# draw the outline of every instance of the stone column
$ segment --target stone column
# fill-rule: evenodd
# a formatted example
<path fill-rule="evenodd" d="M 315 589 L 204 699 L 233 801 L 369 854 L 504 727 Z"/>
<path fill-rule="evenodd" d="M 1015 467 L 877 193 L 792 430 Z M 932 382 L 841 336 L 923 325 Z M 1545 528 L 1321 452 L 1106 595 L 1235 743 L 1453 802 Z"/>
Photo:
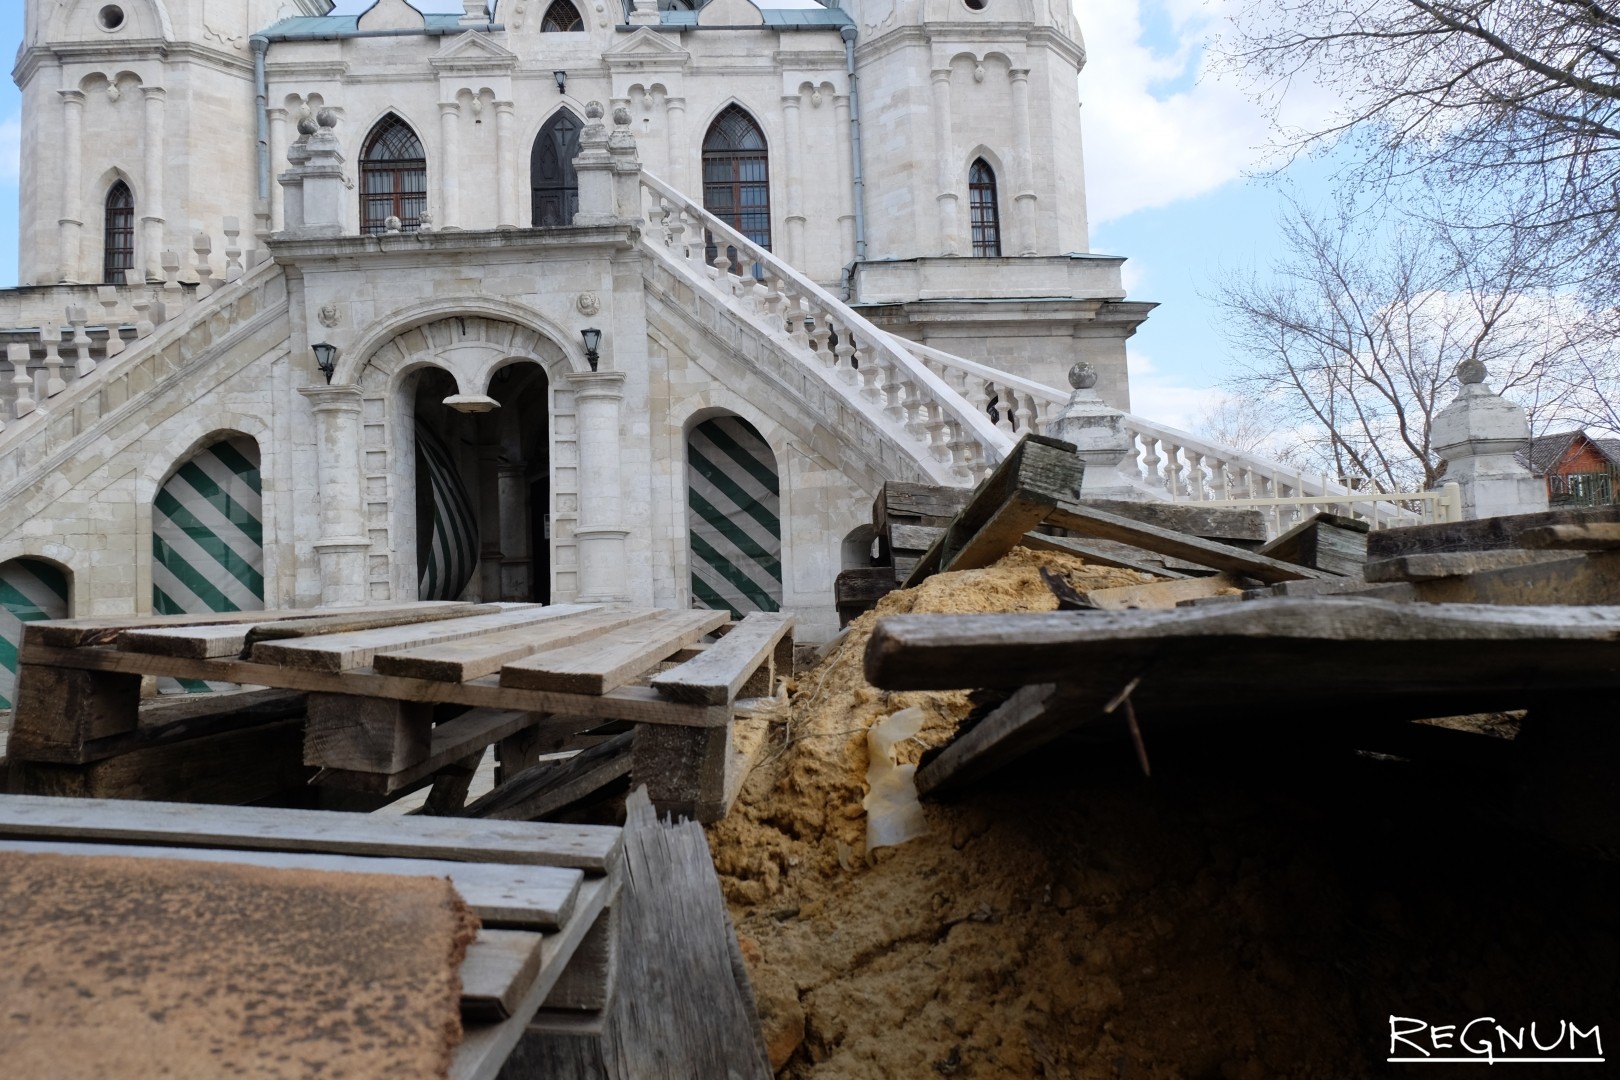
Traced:
<path fill-rule="evenodd" d="M 574 372 L 565 376 L 575 391 L 579 463 L 579 518 L 575 533 L 579 555 L 579 602 L 629 601 L 630 595 L 627 587 L 630 576 L 626 551 L 627 530 L 622 524 L 619 417 L 626 376 L 621 372 Z"/>
<path fill-rule="evenodd" d="M 286 128 L 289 113 L 283 108 L 267 109 L 269 132 L 270 154 L 272 172 L 286 160 L 288 142 Z M 271 231 L 282 231 L 286 222 L 284 200 L 272 189 L 271 204 Z"/>
<path fill-rule="evenodd" d="M 782 95 L 784 130 L 785 182 L 783 186 L 784 198 L 784 218 L 787 228 L 787 244 L 786 261 L 795 266 L 803 266 L 805 261 L 804 243 L 805 217 L 803 210 L 804 199 L 801 166 L 800 94 Z"/>
<path fill-rule="evenodd" d="M 496 112 L 497 202 L 497 228 L 515 228 L 517 220 L 515 174 L 516 170 L 515 151 L 513 131 L 514 103 L 510 101 L 496 101 L 494 105 Z"/>
<path fill-rule="evenodd" d="M 961 248 L 958 219 L 959 162 L 955 153 L 951 101 L 950 68 L 932 70 L 932 96 L 935 121 L 935 149 L 937 169 L 938 250 L 945 256 L 959 256 Z"/>
<path fill-rule="evenodd" d="M 1012 69 L 1010 73 L 1015 149 L 1012 180 L 1014 187 L 1017 255 L 1035 255 L 1037 250 L 1035 215 L 1036 203 L 1032 170 L 1031 131 L 1029 110 L 1028 69 Z"/>
<path fill-rule="evenodd" d="M 1446 462 L 1446 470 L 1438 484 L 1456 482 L 1461 490 L 1465 520 L 1535 512 L 1548 510 L 1546 480 L 1534 476 L 1515 459 L 1515 452 L 1529 447 L 1530 435 L 1524 410 L 1486 387 L 1487 370 L 1484 364 L 1474 359 L 1459 364 L 1456 374 L 1462 385 L 1458 396 L 1435 416 L 1431 429 L 1431 445 Z"/>
<path fill-rule="evenodd" d="M 848 95 L 841 94 L 834 97 L 835 128 L 833 140 L 837 147 L 840 237 L 840 265 L 846 266 L 855 259 L 855 222 L 852 181 L 853 172 L 852 149 L 850 141 L 850 111 Z"/>
<path fill-rule="evenodd" d="M 666 112 L 666 131 L 669 159 L 666 179 L 679 191 L 701 203 L 701 192 L 694 194 L 691 190 L 686 170 L 691 151 L 686 140 L 685 98 L 676 96 L 666 96 L 664 101 Z"/>
<path fill-rule="evenodd" d="M 85 95 L 77 90 L 60 91 L 63 106 L 62 125 L 63 165 L 61 191 L 62 214 L 59 220 L 59 280 L 64 283 L 77 283 L 79 279 L 80 241 L 83 222 L 82 157 L 82 118 Z"/>
<path fill-rule="evenodd" d="M 1133 438 L 1123 425 L 1123 414 L 1105 403 L 1096 390 L 1098 375 L 1089 363 L 1081 362 L 1071 368 L 1068 378 L 1073 391 L 1067 405 L 1045 424 L 1044 434 L 1073 443 L 1085 465 L 1082 493 L 1084 499 L 1117 499 L 1147 501 L 1153 496 L 1118 467 L 1135 450 Z"/>
<path fill-rule="evenodd" d="M 460 107 L 458 102 L 451 101 L 438 104 L 441 124 L 442 160 L 439 171 L 441 184 L 440 211 L 437 228 L 460 227 L 461 221 L 459 204 L 458 175 L 460 166 L 459 147 L 459 123 Z"/>
<path fill-rule="evenodd" d="M 144 192 L 141 209 L 146 272 L 149 281 L 162 278 L 161 255 L 164 245 L 165 212 L 164 207 L 164 175 L 168 163 L 165 151 L 165 110 L 166 92 L 162 87 L 143 87 L 145 132 L 144 141 Z"/>
<path fill-rule="evenodd" d="M 364 534 L 360 457 L 362 394 L 357 385 L 305 386 L 297 391 L 311 402 L 317 429 L 316 456 L 320 509 L 320 535 L 314 546 L 320 567 L 322 606 L 354 606 L 366 603 L 367 581 L 366 563 L 370 545 Z"/>

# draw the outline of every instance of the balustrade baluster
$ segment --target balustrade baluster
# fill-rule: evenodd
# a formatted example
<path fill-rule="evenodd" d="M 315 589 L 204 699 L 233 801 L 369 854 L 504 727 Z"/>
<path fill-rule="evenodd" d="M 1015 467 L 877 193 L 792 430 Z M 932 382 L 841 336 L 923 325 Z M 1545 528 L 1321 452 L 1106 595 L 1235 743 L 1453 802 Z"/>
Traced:
<path fill-rule="evenodd" d="M 51 322 L 42 323 L 40 337 L 45 350 L 44 367 L 44 385 L 35 387 L 37 395 L 45 398 L 52 397 L 66 389 L 66 385 L 61 376 L 62 361 L 59 350 L 62 334 L 59 328 Z"/>
<path fill-rule="evenodd" d="M 674 256 L 681 261 L 686 261 L 688 257 L 685 239 L 686 226 L 684 209 L 677 207 L 666 218 L 666 229 L 668 240 L 668 244 Z"/>
<path fill-rule="evenodd" d="M 1186 451 L 1188 466 L 1188 473 L 1190 484 L 1189 494 L 1192 499 L 1202 501 L 1207 498 L 1206 491 L 1204 468 L 1204 456 L 1200 453 L 1189 448 Z"/>
<path fill-rule="evenodd" d="M 851 334 L 845 325 L 840 321 L 829 320 L 832 334 L 836 336 L 836 344 L 834 351 L 836 358 L 834 367 L 837 372 L 846 382 L 857 383 L 860 379 L 854 364 L 855 348 Z"/>
<path fill-rule="evenodd" d="M 227 283 L 240 279 L 244 271 L 242 260 L 243 251 L 240 245 L 240 223 L 237 217 L 224 217 L 223 222 L 223 231 L 225 238 L 225 246 L 226 268 L 225 279 Z"/>
<path fill-rule="evenodd" d="M 884 377 L 885 373 L 886 359 L 871 343 L 857 340 L 851 330 L 851 338 L 856 347 L 856 353 L 852 361 L 857 375 L 860 393 L 866 400 L 875 404 L 880 402 L 883 396 L 882 387 L 888 381 Z"/>
<path fill-rule="evenodd" d="M 1030 423 L 1033 413 L 1032 403 L 1034 399 L 1028 395 L 1019 395 L 1014 392 L 1011 396 L 1013 407 L 1009 415 L 1012 431 L 1016 434 L 1021 434 L 1030 430 Z"/>
<path fill-rule="evenodd" d="M 730 264 L 724 245 L 718 245 L 716 257 L 712 261 L 710 278 L 721 285 L 722 289 L 729 290 L 729 284 L 726 277 L 729 271 Z"/>
<path fill-rule="evenodd" d="M 907 424 L 908 419 L 904 402 L 901 370 L 885 354 L 882 371 L 883 377 L 881 391 L 885 414 L 893 423 L 903 426 Z"/>
<path fill-rule="evenodd" d="M 212 269 L 210 264 L 211 248 L 211 239 L 206 232 L 199 232 L 194 235 L 193 248 L 196 259 L 196 272 L 199 282 L 195 296 L 200 301 L 213 293 L 214 287 L 212 283 Z"/>
<path fill-rule="evenodd" d="M 927 418 L 926 405 L 921 386 L 913 376 L 908 372 L 902 380 L 901 387 L 903 396 L 902 407 L 906 429 L 912 440 L 925 443 L 930 442 L 926 424 Z"/>
<path fill-rule="evenodd" d="M 34 411 L 36 404 L 33 392 L 33 380 L 29 372 L 30 356 L 30 347 L 25 344 L 13 344 L 8 346 L 8 355 L 13 371 L 12 379 L 13 393 L 13 414 L 15 418 L 20 419 Z"/>
<path fill-rule="evenodd" d="M 184 295 L 180 281 L 180 255 L 176 252 L 167 250 L 161 253 L 161 266 L 164 276 L 161 302 L 168 306 L 171 311 L 178 312 L 183 303 Z"/>
<path fill-rule="evenodd" d="M 1147 433 L 1142 433 L 1140 437 L 1144 447 L 1142 462 L 1145 483 L 1151 487 L 1166 488 L 1165 479 L 1160 475 L 1158 466 L 1161 459 L 1158 455 L 1157 451 L 1160 441 L 1157 437 Z"/>
<path fill-rule="evenodd" d="M 664 223 L 668 210 L 664 200 L 654 193 L 648 204 L 643 211 L 648 224 L 647 229 L 648 235 L 656 242 L 665 247 L 669 247 L 669 235 Z"/>
<path fill-rule="evenodd" d="M 117 310 L 120 302 L 120 298 L 116 286 L 104 285 L 98 288 L 98 301 L 105 309 L 104 322 L 107 332 L 104 354 L 105 358 L 109 359 L 121 353 L 125 346 L 120 330 L 122 322 Z"/>
<path fill-rule="evenodd" d="M 74 330 L 73 342 L 76 360 L 74 370 L 76 378 L 85 378 L 95 370 L 97 365 L 90 355 L 91 340 L 87 331 L 88 313 L 84 305 L 72 305 L 67 308 L 67 317 Z"/>
<path fill-rule="evenodd" d="M 831 369 L 836 367 L 837 357 L 833 352 L 830 343 L 831 330 L 827 315 L 819 306 L 812 301 L 808 313 L 811 324 L 807 331 L 811 347 L 815 349 L 820 360 L 825 367 Z"/>

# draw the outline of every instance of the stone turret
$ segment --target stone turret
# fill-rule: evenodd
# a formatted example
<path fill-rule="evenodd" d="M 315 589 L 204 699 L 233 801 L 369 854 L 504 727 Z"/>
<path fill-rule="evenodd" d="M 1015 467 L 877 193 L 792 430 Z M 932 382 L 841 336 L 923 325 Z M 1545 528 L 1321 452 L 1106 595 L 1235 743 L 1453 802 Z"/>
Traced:
<path fill-rule="evenodd" d="M 1529 428 L 1524 410 L 1490 389 L 1485 382 L 1488 372 L 1483 362 L 1471 359 L 1458 365 L 1456 375 L 1462 385 L 1458 396 L 1434 418 L 1430 442 L 1445 461 L 1446 469 L 1438 483 L 1456 482 L 1462 490 L 1464 517 L 1470 519 L 1544 511 L 1549 507 L 1545 481 L 1534 476 L 1515 459 L 1515 453 L 1529 445 Z"/>

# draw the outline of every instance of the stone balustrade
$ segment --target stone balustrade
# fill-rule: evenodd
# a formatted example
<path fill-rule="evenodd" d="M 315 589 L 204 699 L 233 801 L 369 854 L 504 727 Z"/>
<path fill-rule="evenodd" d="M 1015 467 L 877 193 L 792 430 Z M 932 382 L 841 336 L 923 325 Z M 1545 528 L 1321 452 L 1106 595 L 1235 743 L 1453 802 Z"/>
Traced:
<path fill-rule="evenodd" d="M 654 257 L 721 302 L 728 311 L 764 329 L 775 343 L 835 388 L 846 405 L 864 414 L 902 446 L 940 483 L 958 485 L 976 484 L 1005 456 L 1016 440 L 1015 434 L 968 400 L 896 340 L 805 276 L 743 236 L 661 180 L 643 171 L 640 175 L 646 229 L 643 242 Z"/>

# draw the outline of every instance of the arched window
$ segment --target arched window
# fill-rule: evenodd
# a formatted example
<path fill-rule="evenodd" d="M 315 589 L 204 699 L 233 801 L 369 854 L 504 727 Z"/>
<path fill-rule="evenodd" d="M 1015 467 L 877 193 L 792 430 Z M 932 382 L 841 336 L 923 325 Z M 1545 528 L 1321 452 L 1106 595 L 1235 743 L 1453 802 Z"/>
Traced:
<path fill-rule="evenodd" d="M 419 139 L 409 125 L 392 113 L 378 122 L 367 139 L 361 157 L 361 232 L 367 234 L 384 233 L 388 217 L 397 217 L 403 230 L 418 229 L 426 204 L 426 180 L 425 153 Z"/>
<path fill-rule="evenodd" d="M 981 157 L 975 160 L 970 168 L 969 185 L 973 256 L 1001 256 L 1001 249 L 995 173 Z"/>
<path fill-rule="evenodd" d="M 544 125 L 534 145 L 531 157 L 532 222 L 535 227 L 571 225 L 579 203 L 578 180 L 573 160 L 578 153 L 582 122 L 567 108 L 561 110 Z"/>
<path fill-rule="evenodd" d="M 575 32 L 584 30 L 584 26 L 577 9 L 567 0 L 555 0 L 547 10 L 542 22 L 541 32 Z"/>
<path fill-rule="evenodd" d="M 703 143 L 703 199 L 705 208 L 754 242 L 769 250 L 771 241 L 767 146 L 763 133 L 748 112 L 733 104 L 722 112 L 709 128 Z M 711 264 L 717 251 L 711 237 L 707 257 Z M 728 255 L 735 264 L 735 255 Z"/>
<path fill-rule="evenodd" d="M 107 195 L 104 217 L 104 260 L 103 283 L 121 285 L 125 283 L 124 272 L 134 268 L 134 199 L 125 181 L 119 180 L 113 184 Z"/>

